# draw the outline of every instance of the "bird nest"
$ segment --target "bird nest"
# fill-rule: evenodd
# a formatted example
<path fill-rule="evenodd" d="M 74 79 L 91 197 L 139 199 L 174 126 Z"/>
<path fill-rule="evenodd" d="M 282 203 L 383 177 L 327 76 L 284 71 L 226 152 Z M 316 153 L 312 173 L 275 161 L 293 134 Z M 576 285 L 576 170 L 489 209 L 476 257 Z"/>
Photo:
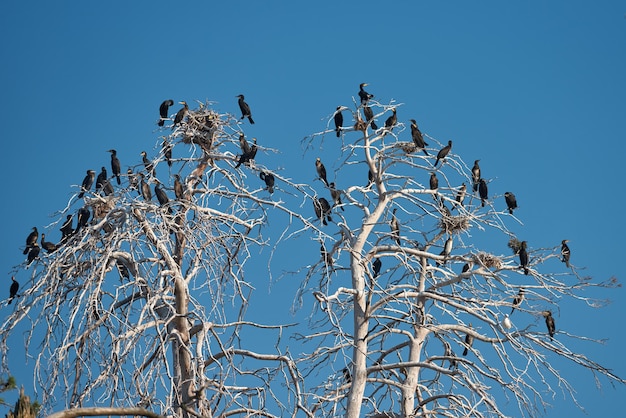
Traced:
<path fill-rule="evenodd" d="M 447 232 L 451 234 L 456 233 L 460 233 L 469 229 L 470 225 L 468 217 L 460 215 L 458 216 L 451 216 L 443 215 L 439 222 L 439 227 Z"/>
<path fill-rule="evenodd" d="M 502 267 L 502 262 L 500 258 L 492 254 L 481 252 L 474 256 L 474 262 L 479 265 L 489 268 L 494 268 L 498 269 Z"/>
<path fill-rule="evenodd" d="M 183 128 L 182 137 L 183 143 L 189 144 L 193 143 L 201 146 L 206 152 L 210 152 L 214 139 L 218 132 L 220 127 L 223 123 L 219 114 L 204 107 L 197 111 L 189 111 L 187 118 L 181 124 Z"/>

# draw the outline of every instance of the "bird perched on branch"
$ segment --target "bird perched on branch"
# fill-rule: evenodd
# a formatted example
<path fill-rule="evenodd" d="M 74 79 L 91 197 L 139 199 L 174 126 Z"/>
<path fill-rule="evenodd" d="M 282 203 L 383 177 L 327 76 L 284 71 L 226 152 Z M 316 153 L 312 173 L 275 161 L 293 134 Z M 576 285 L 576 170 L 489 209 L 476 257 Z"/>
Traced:
<path fill-rule="evenodd" d="M 391 229 L 391 233 L 392 237 L 399 247 L 401 245 L 400 234 L 400 223 L 396 215 L 397 208 L 394 208 L 392 212 L 392 218 L 390 222 Z"/>
<path fill-rule="evenodd" d="M 60 229 L 62 233 L 62 237 L 61 242 L 63 242 L 69 238 L 74 232 L 72 225 L 73 220 L 73 216 L 71 214 L 66 216 L 66 220 L 65 221 Z"/>
<path fill-rule="evenodd" d="M 84 195 L 84 193 L 90 190 L 94 182 L 95 178 L 95 171 L 93 170 L 87 170 L 87 173 L 83 180 L 83 181 L 81 185 L 81 191 L 78 196 L 78 198 L 82 198 Z"/>
<path fill-rule="evenodd" d="M 463 202 L 466 195 L 466 184 L 462 183 L 461 187 L 459 189 L 455 198 L 456 203 L 455 206 L 458 205 L 463 206 Z"/>
<path fill-rule="evenodd" d="M 425 149 L 425 148 L 428 144 L 424 142 L 423 136 L 421 132 L 418 127 L 417 123 L 414 119 L 410 119 L 411 125 L 411 131 L 412 139 L 414 143 L 418 150 L 421 148 L 425 155 L 429 155 Z"/>
<path fill-rule="evenodd" d="M 26 247 L 23 252 L 25 256 L 29 251 L 32 246 L 36 244 L 38 239 L 39 235 L 38 231 L 36 227 L 32 227 L 32 232 L 30 232 L 26 239 Z"/>
<path fill-rule="evenodd" d="M 152 193 L 149 186 L 144 180 L 144 176 L 141 172 L 140 175 L 140 189 L 142 197 L 147 201 L 151 201 L 152 195 Z"/>
<path fill-rule="evenodd" d="M 316 168 L 317 173 L 319 178 L 324 182 L 326 186 L 330 186 L 327 180 L 327 176 L 325 167 L 320 158 L 318 157 L 315 162 Z"/>
<path fill-rule="evenodd" d="M 327 222 L 328 221 L 332 222 L 332 219 L 330 215 L 331 207 L 329 203 L 324 197 L 318 199 L 313 197 L 313 202 L 315 213 L 318 219 L 322 220 L 323 225 L 328 225 Z"/>
<path fill-rule="evenodd" d="M 326 266 L 326 268 L 331 268 L 332 270 L 333 264 L 332 254 L 328 253 L 323 242 L 324 241 L 320 241 L 321 244 L 320 251 L 322 259 Z"/>
<path fill-rule="evenodd" d="M 167 195 L 164 190 L 160 187 L 160 183 L 157 181 L 154 186 L 154 188 L 155 194 L 160 205 L 161 206 L 167 206 L 169 202 L 169 199 Z M 171 207 L 168 207 L 168 211 L 171 215 L 172 211 Z"/>
<path fill-rule="evenodd" d="M 567 268 L 570 268 L 570 263 L 569 263 L 571 252 L 568 245 L 567 244 L 568 240 L 566 239 L 562 240 L 562 244 L 561 249 L 562 260 L 566 265 Z"/>
<path fill-rule="evenodd" d="M 517 207 L 517 203 L 516 198 L 514 194 L 510 192 L 505 192 L 505 194 L 504 195 L 508 210 L 510 214 L 513 214 L 514 209 L 518 208 Z"/>
<path fill-rule="evenodd" d="M 512 304 L 512 309 L 510 315 L 512 315 L 515 309 L 519 307 L 522 302 L 523 302 L 525 293 L 524 288 L 520 288 L 517 295 L 514 298 Z"/>
<path fill-rule="evenodd" d="M 162 102 L 159 108 L 160 120 L 159 118 L 158 126 L 162 126 L 164 125 L 164 121 L 168 118 L 168 115 L 169 107 L 173 105 L 174 104 L 173 100 L 169 99 L 171 100 L 166 100 Z"/>
<path fill-rule="evenodd" d="M 555 333 L 555 323 L 554 319 L 550 310 L 546 310 L 548 311 L 543 311 L 542 314 L 545 318 L 545 321 L 550 337 L 553 338 Z"/>
<path fill-rule="evenodd" d="M 127 175 L 129 183 L 129 189 L 132 190 L 138 190 L 138 182 L 137 177 L 133 172 L 133 170 L 129 167 L 127 170 Z"/>
<path fill-rule="evenodd" d="M 117 156 L 117 153 L 115 149 L 111 149 L 107 151 L 111 153 L 111 165 L 112 173 L 116 178 L 117 184 L 120 185 L 121 183 L 120 172 L 121 174 L 121 167 L 120 162 Z"/>
<path fill-rule="evenodd" d="M 473 344 L 474 338 L 471 334 L 467 333 L 465 339 L 465 348 L 462 354 L 463 356 L 467 356 L 469 349 Z M 469 327 L 471 329 L 472 329 L 472 325 L 470 322 Z"/>
<path fill-rule="evenodd" d="M 188 104 L 184 101 L 178 102 L 184 106 L 176 113 L 174 120 L 174 126 L 175 126 L 181 123 L 185 117 L 188 111 Z"/>
<path fill-rule="evenodd" d="M 366 105 L 369 100 L 370 99 L 374 97 L 375 96 L 369 93 L 364 90 L 364 87 L 369 85 L 366 83 L 361 83 L 359 87 L 360 89 L 358 94 L 360 98 L 361 102 L 362 105 Z"/>
<path fill-rule="evenodd" d="M 472 168 L 472 176 L 473 190 L 474 192 L 478 191 L 479 184 L 481 177 L 481 170 L 479 164 L 479 160 L 475 160 L 474 164 Z"/>
<path fill-rule="evenodd" d="M 254 160 L 257 152 L 257 139 L 253 137 L 253 145 L 250 147 L 244 137 L 244 143 L 240 142 L 243 151 L 244 145 L 249 146 L 248 152 L 243 152 L 239 159 L 237 165 L 234 167 L 237 168 L 243 164 L 247 164 L 251 161 Z M 242 139 L 240 136 L 240 140 Z"/>
<path fill-rule="evenodd" d="M 365 105 L 363 111 L 364 109 L 364 113 L 366 120 L 366 124 L 370 124 L 370 125 L 373 130 L 377 130 L 378 128 L 374 120 L 374 114 L 372 110 L 369 106 Z"/>
<path fill-rule="evenodd" d="M 255 123 L 253 119 L 252 120 L 251 111 L 249 105 L 245 102 L 245 98 L 243 94 L 241 94 L 235 97 L 238 97 L 238 104 L 241 111 L 242 115 L 240 119 L 243 119 L 247 117 L 250 123 L 253 124 Z"/>
<path fill-rule="evenodd" d="M 162 144 L 162 151 L 168 165 L 170 168 L 172 165 L 172 144 L 166 139 L 165 138 Z"/>
<path fill-rule="evenodd" d="M 41 247 L 49 253 L 51 253 L 57 250 L 58 246 L 55 244 L 51 242 L 45 241 L 45 234 L 42 233 L 41 238 Z"/>
<path fill-rule="evenodd" d="M 528 265 L 529 261 L 529 257 L 527 251 L 527 243 L 526 241 L 522 241 L 520 245 L 519 254 L 520 268 L 523 268 L 525 276 L 526 274 L 527 276 L 529 272 Z"/>
<path fill-rule="evenodd" d="M 380 258 L 377 258 L 373 261 L 372 265 L 373 271 L 373 278 L 375 278 L 379 276 L 382 266 L 382 262 Z"/>
<path fill-rule="evenodd" d="M 438 188 L 438 179 L 435 172 L 431 172 L 429 182 L 430 189 L 436 191 Z"/>
<path fill-rule="evenodd" d="M 17 295 L 19 288 L 19 284 L 12 275 L 12 283 L 10 287 L 10 294 L 9 299 L 7 304 L 11 304 L 14 298 L 18 296 Z"/>
<path fill-rule="evenodd" d="M 396 108 L 392 108 L 392 115 L 387 118 L 385 122 L 385 128 L 391 131 L 393 128 L 397 123 L 397 119 Z"/>
<path fill-rule="evenodd" d="M 329 184 L 331 196 L 333 200 L 333 207 L 337 206 L 335 205 L 342 205 L 341 199 L 341 191 L 336 189 L 336 186 L 334 182 L 332 182 Z M 340 206 L 341 210 L 344 211 L 346 210 L 341 206 Z"/>
<path fill-rule="evenodd" d="M 35 242 L 30 248 L 28 252 L 27 259 L 27 266 L 31 266 L 30 265 L 34 260 L 38 258 L 40 252 L 40 248 L 37 242 Z"/>
<path fill-rule="evenodd" d="M 184 190 L 183 186 L 181 182 L 181 179 L 179 174 L 174 174 L 174 189 L 175 195 L 178 200 L 182 200 L 184 196 Z"/>
<path fill-rule="evenodd" d="M 275 178 L 274 175 L 268 172 L 261 171 L 260 174 L 260 179 L 264 181 L 266 185 L 266 189 L 268 190 L 271 195 L 274 191 Z"/>
<path fill-rule="evenodd" d="M 75 233 L 76 232 L 77 232 L 82 228 L 86 226 L 87 226 L 91 214 L 88 208 L 87 207 L 83 207 L 78 210 L 77 217 L 77 224 Z"/>
<path fill-rule="evenodd" d="M 98 175 L 96 179 L 96 183 L 95 187 L 96 191 L 97 191 L 103 188 L 105 183 L 106 183 L 108 175 L 105 167 L 101 167 L 101 171 Z"/>
<path fill-rule="evenodd" d="M 340 137 L 343 123 L 343 117 L 342 112 L 345 108 L 341 106 L 338 106 L 334 115 L 334 120 L 336 135 L 338 137 Z"/>
<path fill-rule="evenodd" d="M 481 178 L 479 181 L 479 184 L 478 189 L 481 200 L 481 207 L 485 207 L 485 203 L 488 198 L 488 188 L 487 184 L 485 180 Z"/>
<path fill-rule="evenodd" d="M 453 141 L 449 140 L 447 145 L 445 146 L 438 152 L 436 160 L 434 166 L 435 168 L 441 159 L 443 165 L 443 161 L 445 158 L 449 153 L 452 147 L 452 142 Z"/>

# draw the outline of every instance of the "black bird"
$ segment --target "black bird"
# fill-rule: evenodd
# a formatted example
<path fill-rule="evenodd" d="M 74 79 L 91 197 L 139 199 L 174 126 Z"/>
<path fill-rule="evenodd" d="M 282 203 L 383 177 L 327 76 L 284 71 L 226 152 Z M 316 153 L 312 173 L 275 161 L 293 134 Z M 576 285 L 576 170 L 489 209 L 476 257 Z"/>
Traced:
<path fill-rule="evenodd" d="M 376 258 L 372 264 L 373 270 L 373 278 L 376 278 L 380 273 L 382 266 L 382 262 L 380 258 Z"/>
<path fill-rule="evenodd" d="M 437 261 L 436 263 L 438 267 L 442 264 L 446 264 L 451 253 L 453 245 L 453 239 L 451 235 L 445 242 L 444 245 L 443 249 L 440 253 L 440 255 L 444 257 L 444 260 L 441 262 Z"/>
<path fill-rule="evenodd" d="M 474 164 L 472 168 L 472 174 L 473 190 L 474 192 L 478 191 L 479 184 L 481 177 L 481 170 L 479 164 L 478 164 L 480 160 L 475 160 Z"/>
<path fill-rule="evenodd" d="M 351 376 L 350 371 L 346 366 L 342 371 L 344 379 L 346 383 L 351 383 Z"/>
<path fill-rule="evenodd" d="M 252 119 L 251 112 L 249 105 L 244 101 L 244 95 L 241 94 L 235 97 L 238 97 L 238 102 L 242 115 L 241 119 L 244 119 L 246 116 L 252 125 L 256 122 Z"/>
<path fill-rule="evenodd" d="M 390 131 L 391 131 L 397 122 L 396 108 L 392 108 L 392 115 L 387 118 L 385 122 L 385 128 L 386 128 Z"/>
<path fill-rule="evenodd" d="M 362 105 L 367 104 L 368 100 L 370 99 L 374 97 L 375 96 L 369 93 L 364 90 L 364 87 L 369 85 L 366 83 L 361 83 L 359 87 L 360 87 L 359 93 L 358 94 L 360 98 L 361 102 Z"/>
<path fill-rule="evenodd" d="M 138 188 L 138 182 L 137 177 L 133 172 L 133 170 L 129 167 L 127 170 L 127 175 L 129 183 L 129 189 L 132 190 L 137 190 Z"/>
<path fill-rule="evenodd" d="M 85 192 L 90 190 L 94 182 L 95 178 L 95 171 L 91 170 L 87 170 L 87 174 L 83 180 L 81 187 L 81 191 L 78 196 L 78 198 L 82 198 L 83 197 Z"/>
<path fill-rule="evenodd" d="M 390 222 L 391 229 L 392 233 L 392 238 L 393 238 L 399 247 L 401 245 L 400 234 L 400 223 L 396 216 L 396 214 L 397 208 L 394 208 L 392 212 L 392 218 Z"/>
<path fill-rule="evenodd" d="M 567 244 L 568 240 L 567 239 L 563 240 L 562 239 L 562 243 L 561 250 L 562 260 L 566 265 L 567 269 L 568 268 L 570 267 L 570 263 L 569 263 L 571 252 L 568 245 Z"/>
<path fill-rule="evenodd" d="M 178 200 L 183 200 L 184 194 L 184 189 L 182 184 L 180 180 L 180 175 L 178 174 L 174 174 L 174 189 L 175 195 Z"/>
<path fill-rule="evenodd" d="M 112 185 L 110 181 L 107 179 L 106 181 L 105 179 L 103 186 L 103 190 L 106 196 L 108 196 L 114 193 L 114 190 Z"/>
<path fill-rule="evenodd" d="M 60 230 L 62 233 L 62 237 L 61 242 L 63 242 L 73 234 L 74 232 L 72 225 L 73 220 L 73 216 L 71 215 L 67 215 L 66 220 L 63 224 Z"/>
<path fill-rule="evenodd" d="M 366 124 L 370 124 L 373 130 L 377 130 L 378 128 L 374 120 L 374 114 L 372 110 L 369 106 L 365 105 L 364 108 L 364 114 L 366 118 Z"/>
<path fill-rule="evenodd" d="M 371 186 L 374 182 L 374 176 L 371 170 L 368 170 L 368 183 L 366 187 L 367 187 Z"/>
<path fill-rule="evenodd" d="M 343 119 L 342 110 L 344 110 L 343 106 L 338 106 L 334 115 L 334 122 L 335 126 L 336 136 L 339 137 L 341 136 L 341 131 L 343 123 Z"/>
<path fill-rule="evenodd" d="M 119 278 L 124 278 L 128 279 L 130 278 L 130 274 L 129 270 L 120 259 L 117 259 L 116 264 L 117 267 L 121 277 Z"/>
<path fill-rule="evenodd" d="M 333 207 L 337 205 L 343 205 L 342 204 L 341 199 L 341 191 L 336 189 L 336 186 L 334 182 L 332 182 L 329 184 L 331 196 L 333 200 Z M 341 210 L 344 211 L 346 210 L 341 206 L 340 206 Z"/>
<path fill-rule="evenodd" d="M 245 153 L 241 155 L 235 168 L 237 168 L 242 164 L 246 164 L 248 163 L 255 158 L 257 151 L 256 138 L 253 138 L 253 145 L 250 147 L 249 152 Z"/>
<path fill-rule="evenodd" d="M 162 148 L 163 154 L 169 167 L 173 166 L 172 165 L 172 148 L 173 148 L 170 142 L 165 139 L 162 144 Z"/>
<path fill-rule="evenodd" d="M 267 187 L 266 187 L 271 195 L 274 191 L 275 178 L 274 175 L 268 172 L 261 171 L 260 173 L 260 177 L 265 183 Z"/>
<path fill-rule="evenodd" d="M 96 191 L 97 191 L 103 188 L 105 183 L 106 183 L 108 175 L 105 167 L 101 167 L 101 171 L 98 175 L 96 179 L 96 183 L 95 187 Z"/>
<path fill-rule="evenodd" d="M 182 122 L 188 111 L 188 104 L 184 101 L 178 102 L 184 106 L 180 109 L 175 116 L 174 122 L 174 126 L 179 124 Z"/>
<path fill-rule="evenodd" d="M 425 155 L 429 155 L 425 149 L 425 148 L 428 144 L 424 142 L 423 136 L 421 132 L 418 127 L 417 123 L 414 119 L 410 119 L 411 123 L 411 132 L 412 138 L 414 143 L 418 149 L 422 149 Z"/>
<path fill-rule="evenodd" d="M 54 243 L 45 241 L 45 234 L 42 233 L 41 238 L 41 247 L 49 253 L 51 253 L 57 250 L 58 246 Z"/>
<path fill-rule="evenodd" d="M 144 150 L 139 154 L 143 157 L 142 158 L 143 163 L 146 170 L 149 175 L 153 176 L 155 175 L 154 168 L 154 164 L 148 159 L 147 154 Z"/>
<path fill-rule="evenodd" d="M 26 241 L 26 247 L 22 254 L 26 255 L 27 254 L 32 246 L 36 244 L 38 239 L 39 235 L 38 231 L 36 227 L 33 227 L 31 233 L 27 236 Z"/>
<path fill-rule="evenodd" d="M 19 289 L 19 283 L 14 279 L 16 278 L 12 277 L 12 283 L 10 287 L 10 296 L 8 302 L 8 304 L 11 304 L 13 299 L 16 297 Z"/>
<path fill-rule="evenodd" d="M 121 183 L 121 177 L 120 179 L 121 167 L 120 162 L 117 156 L 117 153 L 115 149 L 111 149 L 107 151 L 111 153 L 111 167 L 113 175 L 116 177 L 117 183 L 119 186 Z"/>
<path fill-rule="evenodd" d="M 320 241 L 321 245 L 320 247 L 320 251 L 322 259 L 326 266 L 326 268 L 331 268 L 333 267 L 333 263 L 332 254 L 328 253 L 323 242 L 324 241 Z"/>
<path fill-rule="evenodd" d="M 520 246 L 519 253 L 518 252 L 520 263 L 520 267 L 524 269 L 524 275 L 528 275 L 529 271 L 528 269 L 529 257 L 527 251 L 527 243 L 526 241 L 522 241 Z"/>
<path fill-rule="evenodd" d="M 452 147 L 452 142 L 453 141 L 449 140 L 447 145 L 445 146 L 438 152 L 436 160 L 434 166 L 435 168 L 440 160 L 444 160 L 445 158 L 449 153 Z"/>
<path fill-rule="evenodd" d="M 164 120 L 168 118 L 168 115 L 169 107 L 173 105 L 174 104 L 173 100 L 169 99 L 171 100 L 166 100 L 162 102 L 159 108 L 160 118 L 158 124 L 158 126 L 163 126 L 164 124 Z"/>
<path fill-rule="evenodd" d="M 515 309 L 523 302 L 525 293 L 524 288 L 520 288 L 517 295 L 514 298 L 512 304 L 512 309 L 510 315 L 512 315 Z"/>
<path fill-rule="evenodd" d="M 314 208 L 317 218 L 322 220 L 323 225 L 327 225 L 327 219 L 332 222 L 330 215 L 331 208 L 330 205 L 326 199 L 322 197 L 321 199 L 314 198 L 313 201 Z"/>
<path fill-rule="evenodd" d="M 144 180 L 144 176 L 140 172 L 140 188 L 141 194 L 144 199 L 144 200 L 149 201 L 152 199 L 152 194 L 149 186 Z"/>
<path fill-rule="evenodd" d="M 78 210 L 77 217 L 77 224 L 75 233 L 76 232 L 77 232 L 83 227 L 87 226 L 90 216 L 91 215 L 89 210 L 87 207 L 83 207 Z"/>
<path fill-rule="evenodd" d="M 466 184 L 464 183 L 462 183 L 462 185 L 457 193 L 455 200 L 457 205 L 463 206 L 463 202 L 466 195 Z"/>
<path fill-rule="evenodd" d="M 462 354 L 464 356 L 466 356 L 468 353 L 469 348 L 472 347 L 473 341 L 474 341 L 474 337 L 471 334 L 467 333 L 465 339 L 465 348 Z M 469 327 L 471 330 L 472 328 L 472 326 L 470 322 Z"/>
<path fill-rule="evenodd" d="M 548 311 L 543 311 L 542 314 L 545 318 L 546 325 L 548 330 L 548 332 L 551 338 L 553 338 L 555 333 L 555 322 L 553 317 L 551 311 L 547 310 Z"/>
<path fill-rule="evenodd" d="M 155 194 L 160 205 L 163 206 L 167 205 L 169 203 L 169 199 L 166 194 L 165 191 L 161 188 L 159 183 L 157 182 L 154 187 L 155 193 Z"/>
<path fill-rule="evenodd" d="M 33 246 L 31 246 L 27 256 L 27 266 L 28 266 L 37 258 L 38 258 L 40 252 L 40 248 L 38 244 L 34 242 Z"/>
<path fill-rule="evenodd" d="M 513 214 L 514 209 L 518 208 L 517 207 L 517 203 L 516 198 L 514 194 L 510 192 L 505 192 L 504 197 L 510 214 Z"/>
<path fill-rule="evenodd" d="M 245 137 L 243 133 L 240 133 L 239 139 L 240 147 L 242 151 L 243 154 L 249 154 L 251 150 L 251 148 Z"/>
<path fill-rule="evenodd" d="M 481 200 L 481 207 L 485 207 L 485 202 L 488 198 L 488 188 L 487 184 L 485 180 L 481 178 L 479 181 L 479 185 L 478 187 L 479 193 Z"/>
<path fill-rule="evenodd" d="M 326 186 L 330 186 L 327 180 L 327 176 L 325 167 L 321 161 L 322 160 L 318 157 L 315 162 L 317 173 L 320 179 L 324 182 Z"/>
<path fill-rule="evenodd" d="M 437 190 L 438 188 L 438 179 L 435 172 L 432 172 L 430 176 L 429 185 L 431 190 Z"/>

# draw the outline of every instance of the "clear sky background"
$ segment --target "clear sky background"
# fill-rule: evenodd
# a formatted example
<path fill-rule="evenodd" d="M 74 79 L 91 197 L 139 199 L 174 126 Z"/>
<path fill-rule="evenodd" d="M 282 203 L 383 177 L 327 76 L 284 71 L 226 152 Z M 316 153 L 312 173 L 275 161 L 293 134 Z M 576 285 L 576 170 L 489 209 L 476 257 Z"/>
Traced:
<path fill-rule="evenodd" d="M 626 106 L 626 1 L 428 2 L 408 1 L 388 2 L 279 2 L 275 1 L 213 2 L 46 2 L 16 1 L 3 4 L 0 16 L 1 62 L 0 116 L 3 151 L 1 170 L 4 196 L 0 271 L 5 272 L 6 295 L 14 267 L 23 260 L 20 249 L 32 225 L 44 230 L 54 212 L 66 205 L 88 168 L 110 167 L 108 149 L 116 148 L 124 169 L 139 164 L 141 150 L 156 155 L 158 106 L 165 99 L 215 101 L 217 110 L 239 114 L 235 95 L 244 93 L 257 123 L 244 129 L 263 144 L 281 150 L 281 155 L 264 155 L 263 163 L 298 181 L 311 182 L 315 176 L 313 161 L 317 155 L 325 156 L 334 137 L 328 135 L 320 149 L 304 154 L 299 141 L 306 135 L 323 130 L 328 118 L 339 104 L 350 106 L 361 82 L 368 82 L 378 100 L 404 103 L 398 114 L 400 121 L 416 118 L 422 131 L 442 142 L 454 139 L 454 151 L 470 163 L 480 157 L 482 170 L 492 178 L 491 193 L 515 192 L 520 207 L 516 215 L 525 223 L 513 229 L 533 247 L 552 247 L 569 238 L 573 264 L 598 281 L 615 276 L 623 280 L 623 196 Z M 624 320 L 626 313 L 623 288 L 599 294 L 614 301 L 608 308 L 593 312 L 563 307 L 556 317 L 557 327 L 608 341 L 605 345 L 581 345 L 581 350 L 626 378 Z M 567 372 L 579 390 L 579 399 L 591 416 L 621 416 L 626 387 L 596 389 L 590 373 Z M 271 301 L 294 296 L 290 287 L 271 286 L 259 276 L 254 284 Z M 558 397 L 547 416 L 586 416 L 568 401 Z M 29 393 L 32 380 L 23 367 L 23 355 L 16 346 L 13 372 Z M 275 310 L 267 321 L 283 318 L 287 313 Z M 319 253 L 315 252 L 301 264 L 315 263 Z M 57 227 L 47 237 L 60 239 Z M 283 258 L 302 257 L 300 250 Z M 346 184 L 365 179 L 342 179 Z"/>

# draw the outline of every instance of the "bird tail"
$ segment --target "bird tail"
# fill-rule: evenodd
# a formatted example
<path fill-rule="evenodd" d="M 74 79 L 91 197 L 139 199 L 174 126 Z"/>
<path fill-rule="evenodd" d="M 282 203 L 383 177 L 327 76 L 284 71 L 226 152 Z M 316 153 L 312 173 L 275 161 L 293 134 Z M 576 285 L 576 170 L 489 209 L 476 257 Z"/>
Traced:
<path fill-rule="evenodd" d="M 31 247 L 30 246 L 26 246 L 26 247 L 23 252 L 24 255 L 28 254 L 29 251 Z"/>
<path fill-rule="evenodd" d="M 529 274 L 529 271 L 527 267 L 524 267 L 524 274 L 527 275 Z"/>
<path fill-rule="evenodd" d="M 513 209 L 509 208 L 509 212 L 512 216 L 513 212 Z"/>
<path fill-rule="evenodd" d="M 508 315 L 512 315 L 515 309 L 515 307 L 512 307 L 511 313 Z"/>
<path fill-rule="evenodd" d="M 327 215 L 327 218 L 329 222 L 333 222 L 331 216 L 329 215 Z"/>
<path fill-rule="evenodd" d="M 274 190 L 273 186 L 270 186 L 269 188 L 268 186 L 268 190 L 271 195 L 274 191 Z"/>
<path fill-rule="evenodd" d="M 478 183 L 474 183 L 473 186 L 473 190 L 474 192 L 478 191 Z"/>
<path fill-rule="evenodd" d="M 428 156 L 429 156 L 429 155 L 426 150 L 425 148 L 423 149 L 422 149 L 425 155 Z"/>
<path fill-rule="evenodd" d="M 248 118 L 251 124 L 254 124 L 255 123 L 250 114 L 248 117 Z"/>
<path fill-rule="evenodd" d="M 468 348 L 466 347 L 463 352 L 462 354 L 463 356 L 467 356 L 468 352 Z"/>
<path fill-rule="evenodd" d="M 374 121 L 372 119 L 371 124 L 371 126 L 373 130 L 377 130 L 378 128 L 378 127 Z"/>
<path fill-rule="evenodd" d="M 164 120 L 162 119 L 160 119 L 158 123 L 158 126 L 164 126 Z"/>
<path fill-rule="evenodd" d="M 340 137 L 341 133 L 339 132 L 341 132 L 339 128 L 337 128 L 336 131 L 336 136 L 339 137 Z"/>
<path fill-rule="evenodd" d="M 120 175 L 116 175 L 117 184 L 120 185 L 121 185 L 121 182 Z"/>
<path fill-rule="evenodd" d="M 440 159 L 437 159 L 434 165 L 434 167 L 437 167 L 439 160 Z"/>

